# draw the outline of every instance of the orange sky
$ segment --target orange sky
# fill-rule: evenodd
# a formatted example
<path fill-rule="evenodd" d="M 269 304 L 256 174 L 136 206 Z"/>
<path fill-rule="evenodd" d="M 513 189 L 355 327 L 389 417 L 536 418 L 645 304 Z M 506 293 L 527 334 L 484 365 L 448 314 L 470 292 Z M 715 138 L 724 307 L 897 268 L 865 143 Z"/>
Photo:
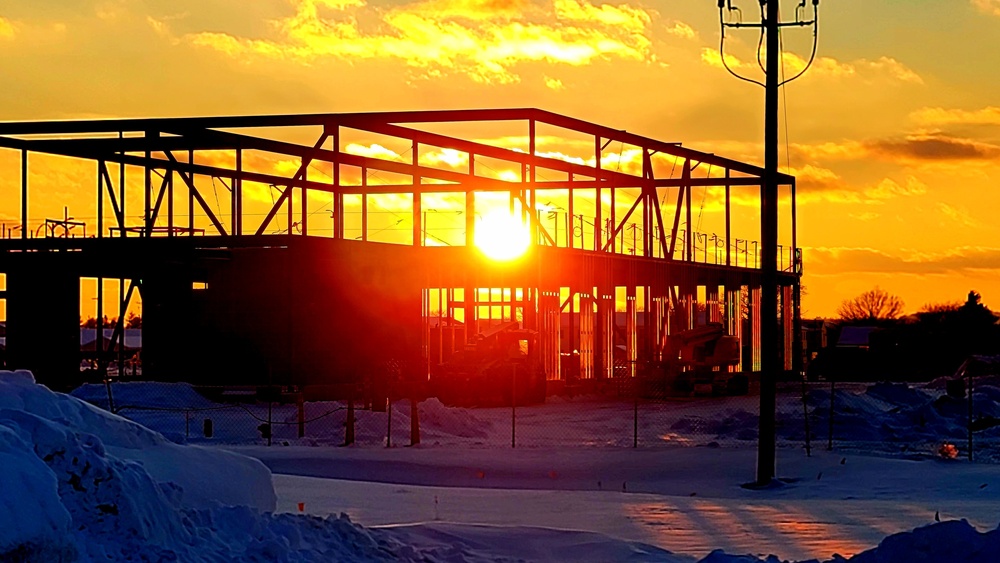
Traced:
<path fill-rule="evenodd" d="M 50 2 L 9 2 L 0 7 L 0 120 L 400 110 L 487 107 L 538 107 L 757 164 L 761 161 L 763 91 L 730 77 L 719 65 L 717 4 L 710 0 L 658 0 L 603 3 L 585 0 L 432 0 L 412 2 L 348 0 L 171 0 L 54 0 Z M 799 178 L 799 245 L 805 248 L 804 316 L 833 315 L 840 301 L 877 285 L 901 296 L 911 312 L 928 303 L 961 300 L 971 288 L 980 292 L 986 304 L 1000 310 L 1000 248 L 992 215 L 1000 202 L 1000 192 L 991 189 L 1000 172 L 1000 73 L 1000 0 L 822 1 L 819 60 L 806 76 L 786 88 L 787 139 L 783 138 L 781 161 Z M 93 211 L 93 164 L 58 161 L 38 170 L 31 216 L 59 216 L 65 204 L 77 217 Z M 18 217 L 18 153 L 0 150 L 0 222 Z M 749 31 L 731 35 L 731 62 L 743 72 L 754 73 L 756 36 Z M 793 72 L 808 53 L 809 33 L 790 29 L 784 38 L 786 71 Z M 706 217 L 702 231 L 712 231 L 713 195 L 697 193 Z M 553 141 L 550 149 L 573 157 L 572 144 Z M 756 0 L 734 0 L 751 20 Z M 375 143 L 360 139 L 355 151 L 376 150 Z M 796 2 L 782 1 L 786 20 Z"/>

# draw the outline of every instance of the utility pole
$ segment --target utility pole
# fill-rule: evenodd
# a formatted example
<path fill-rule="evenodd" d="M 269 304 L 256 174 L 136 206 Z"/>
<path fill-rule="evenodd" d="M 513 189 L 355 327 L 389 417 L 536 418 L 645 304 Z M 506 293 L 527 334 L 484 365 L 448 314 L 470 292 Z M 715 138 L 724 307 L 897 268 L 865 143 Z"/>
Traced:
<path fill-rule="evenodd" d="M 761 21 L 753 23 L 743 23 L 740 9 L 733 6 L 733 0 L 718 0 L 721 33 L 720 52 L 723 64 L 730 73 L 742 80 L 762 86 L 765 90 L 764 174 L 761 189 L 761 299 L 760 307 L 761 323 L 761 374 L 758 449 L 756 485 L 763 486 L 771 482 L 776 473 L 776 380 L 782 368 L 779 345 L 782 340 L 779 336 L 777 319 L 779 298 L 777 280 L 778 227 L 779 87 L 803 75 L 815 59 L 818 30 L 818 0 L 811 0 L 814 15 L 810 21 L 799 17 L 806 7 L 807 0 L 799 0 L 794 21 L 780 22 L 780 0 L 760 0 Z M 763 66 L 765 83 L 739 75 L 730 69 L 725 59 L 725 32 L 726 28 L 758 28 L 765 40 L 759 43 L 766 46 L 766 60 Z M 814 37 L 812 54 L 806 67 L 798 74 L 788 80 L 780 81 L 781 49 L 780 30 L 786 26 L 813 27 Z M 738 21 L 726 21 L 725 11 L 739 16 Z"/>
<path fill-rule="evenodd" d="M 761 329 L 762 363 L 757 470 L 757 485 L 764 485 L 770 482 L 776 475 L 776 379 L 780 368 L 778 352 L 777 315 L 777 303 L 778 299 L 776 258 L 778 231 L 778 188 L 777 183 L 779 143 L 778 136 L 778 85 L 780 57 L 778 28 L 779 0 L 766 0 L 767 15 L 764 23 L 766 36 L 765 135 L 765 170 L 761 196 L 761 242 L 763 253 L 761 261 Z"/>

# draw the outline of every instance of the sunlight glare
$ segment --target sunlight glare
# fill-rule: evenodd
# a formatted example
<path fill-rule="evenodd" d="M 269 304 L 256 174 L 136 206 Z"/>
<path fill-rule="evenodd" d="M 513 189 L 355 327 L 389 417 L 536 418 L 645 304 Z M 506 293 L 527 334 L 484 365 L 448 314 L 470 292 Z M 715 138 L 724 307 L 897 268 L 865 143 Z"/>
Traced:
<path fill-rule="evenodd" d="M 493 210 L 482 216 L 476 226 L 475 235 L 475 244 L 486 256 L 494 260 L 501 261 L 511 260 L 522 256 L 531 244 L 529 227 L 518 217 L 512 216 L 507 210 Z"/>

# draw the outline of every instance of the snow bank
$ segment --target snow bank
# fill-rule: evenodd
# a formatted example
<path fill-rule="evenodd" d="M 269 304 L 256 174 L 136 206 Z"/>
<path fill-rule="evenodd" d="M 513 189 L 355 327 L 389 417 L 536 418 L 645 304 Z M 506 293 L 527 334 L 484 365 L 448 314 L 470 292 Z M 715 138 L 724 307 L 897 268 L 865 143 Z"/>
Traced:
<path fill-rule="evenodd" d="M 989 563 L 997 561 L 1000 551 L 1000 529 L 981 533 L 964 520 L 944 522 L 889 536 L 875 548 L 857 555 L 849 560 L 854 563 L 929 563 L 946 561 L 952 563 Z"/>
<path fill-rule="evenodd" d="M 83 434 L 90 434 L 117 459 L 141 462 L 148 474 L 157 482 L 170 482 L 180 487 L 180 501 L 190 507 L 204 507 L 216 504 L 251 506 L 262 511 L 274 510 L 276 500 L 271 483 L 269 470 L 258 460 L 224 451 L 174 444 L 159 433 L 71 396 L 53 392 L 40 385 L 35 385 L 30 372 L 0 372 L 0 409 L 28 412 Z"/>
<path fill-rule="evenodd" d="M 28 549 L 53 558 L 58 557 L 60 537 L 69 527 L 72 517 L 60 502 L 56 477 L 34 453 L 31 445 L 17 430 L 0 422 L 0 481 L 3 485 L 3 493 L 0 497 L 0 555 L 21 549 Z M 53 546 L 51 552 L 45 553 L 40 551 L 42 545 Z"/>
<path fill-rule="evenodd" d="M 117 408 L 130 407 L 173 409 L 193 409 L 210 408 L 218 405 L 197 392 L 191 384 L 183 383 L 142 382 L 117 382 L 112 385 L 113 400 Z M 102 384 L 85 384 L 72 391 L 71 395 L 92 404 L 106 407 L 108 403 L 108 395 L 106 386 Z"/>
<path fill-rule="evenodd" d="M 0 554 L 31 553 L 31 558 L 58 559 L 66 554 L 102 551 L 89 546 L 109 543 L 100 540 L 114 537 L 115 552 L 129 552 L 135 540 L 153 547 L 179 541 L 186 544 L 191 538 L 190 528 L 179 515 L 177 510 L 237 504 L 251 507 L 255 512 L 274 509 L 276 499 L 267 469 L 259 461 L 236 454 L 173 444 L 157 433 L 64 394 L 55 393 L 35 383 L 31 373 L 0 371 L 0 478 L 4 492 L 0 500 Z"/>
<path fill-rule="evenodd" d="M 888 536 L 876 547 L 847 559 L 837 556 L 825 563 L 996 563 L 1000 550 L 1000 529 L 983 533 L 979 532 L 965 520 L 943 522 Z M 716 550 L 698 563 L 779 563 L 783 561 L 772 555 L 763 560 L 753 556 L 734 556 Z"/>
<path fill-rule="evenodd" d="M 430 523 L 383 528 L 397 539 L 423 552 L 430 561 L 454 562 L 477 561 L 571 561 L 577 563 L 602 563 L 618 561 L 670 563 L 693 563 L 693 558 L 674 554 L 661 548 L 642 543 L 614 539 L 592 532 L 518 526 L 461 525 L 451 523 L 435 522 Z"/>
<path fill-rule="evenodd" d="M 858 447 L 871 452 L 879 451 L 933 456 L 941 443 L 965 440 L 968 436 L 969 400 L 948 396 L 932 387 L 917 388 L 904 383 L 877 383 L 860 389 L 856 387 L 836 388 L 832 398 L 833 438 L 841 447 Z M 752 442 L 757 438 L 758 416 L 755 408 L 738 406 L 717 409 L 711 412 L 686 414 L 673 421 L 670 428 L 674 432 L 703 440 Z M 1000 387 L 977 385 L 972 396 L 972 408 L 975 420 L 982 421 L 983 430 L 977 432 L 977 443 L 981 447 L 995 443 L 1000 436 L 1000 412 Z M 801 443 L 804 439 L 803 406 L 799 394 L 778 396 L 777 413 L 778 420 L 777 437 L 781 443 Z M 829 388 L 812 388 L 805 396 L 814 440 L 817 435 L 824 437 L 830 425 L 831 394 Z"/>

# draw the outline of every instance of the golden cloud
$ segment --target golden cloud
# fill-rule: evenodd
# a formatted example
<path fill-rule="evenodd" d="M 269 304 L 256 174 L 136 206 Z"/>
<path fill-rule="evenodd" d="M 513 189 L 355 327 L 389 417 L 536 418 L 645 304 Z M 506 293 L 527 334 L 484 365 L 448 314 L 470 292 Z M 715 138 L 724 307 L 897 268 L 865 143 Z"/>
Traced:
<path fill-rule="evenodd" d="M 857 160 L 873 158 L 904 163 L 930 163 L 939 164 L 963 162 L 991 162 L 1000 157 L 1000 146 L 967 138 L 955 136 L 936 131 L 912 133 L 908 135 L 860 141 L 850 140 L 809 145 L 799 144 L 791 146 L 791 155 L 796 161 Z M 951 110 L 930 109 L 917 112 L 914 119 L 928 121 L 959 121 L 987 123 L 993 116 L 986 110 L 978 112 L 958 112 Z"/>
<path fill-rule="evenodd" d="M 1000 0 L 971 0 L 973 6 L 986 13 L 998 16 L 1000 16 Z"/>
<path fill-rule="evenodd" d="M 927 192 L 927 186 L 915 177 L 909 176 L 905 184 L 901 184 L 889 178 L 885 178 L 875 186 L 864 191 L 865 195 L 876 200 L 885 200 L 900 196 L 907 196 L 922 195 Z"/>
<path fill-rule="evenodd" d="M 350 143 L 344 148 L 344 152 L 355 155 L 386 160 L 392 160 L 403 161 L 402 155 L 390 149 L 384 147 L 378 144 L 364 145 L 354 143 Z"/>
<path fill-rule="evenodd" d="M 867 222 L 876 220 L 880 218 L 881 214 L 873 212 L 868 211 L 860 213 L 854 213 L 848 214 L 848 217 L 861 221 Z"/>
<path fill-rule="evenodd" d="M 1000 248 L 978 247 L 965 246 L 941 253 L 924 253 L 910 249 L 901 249 L 897 255 L 871 248 L 833 248 L 821 247 L 808 249 L 809 271 L 821 274 L 848 274 L 865 273 L 910 274 L 921 275 L 955 273 L 960 271 L 993 270 L 1000 269 Z"/>
<path fill-rule="evenodd" d="M 863 59 L 857 62 L 857 65 L 879 72 L 884 73 L 899 81 L 923 84 L 923 80 L 916 72 L 893 58 L 884 56 L 874 61 Z"/>
<path fill-rule="evenodd" d="M 914 176 L 907 177 L 905 182 L 901 183 L 891 178 L 884 178 L 873 186 L 859 187 L 852 186 L 832 170 L 811 165 L 807 165 L 800 169 L 794 169 L 789 172 L 797 178 L 797 202 L 804 204 L 815 202 L 850 203 L 879 204 L 893 198 L 923 195 L 929 190 L 924 183 Z"/>
<path fill-rule="evenodd" d="M 942 202 L 938 204 L 938 209 L 945 217 L 966 227 L 975 228 L 981 228 L 982 224 L 973 218 L 964 207 L 955 207 Z"/>
<path fill-rule="evenodd" d="M 871 155 L 906 161 L 992 161 L 1000 156 L 1000 146 L 950 136 L 939 133 L 909 135 L 901 139 L 883 139 L 866 142 L 865 147 Z"/>
<path fill-rule="evenodd" d="M 561 90 L 565 88 L 561 80 L 554 78 L 549 77 L 545 76 L 544 80 L 546 87 L 555 90 Z"/>
<path fill-rule="evenodd" d="M 723 57 L 717 48 L 703 47 L 701 53 L 701 61 L 708 65 L 717 68 L 724 68 Z M 736 57 L 727 53 L 725 56 L 725 64 L 734 69 L 743 67 L 744 63 Z"/>
<path fill-rule="evenodd" d="M 978 110 L 947 109 L 938 107 L 921 109 L 911 114 L 911 119 L 921 125 L 928 126 L 959 125 L 1000 125 L 1000 107 L 989 106 Z"/>
<path fill-rule="evenodd" d="M 850 140 L 839 142 L 829 142 L 812 145 L 798 144 L 791 145 L 790 150 L 792 156 L 796 161 L 809 160 L 847 160 L 860 158 L 866 155 L 864 146 L 861 142 Z"/>
<path fill-rule="evenodd" d="M 697 35 L 696 31 L 690 26 L 683 22 L 677 21 L 673 25 L 666 28 L 666 33 L 685 39 L 694 39 Z"/>
<path fill-rule="evenodd" d="M 830 57 L 816 57 L 808 73 L 829 78 L 840 79 L 851 78 L 859 76 L 870 78 L 884 76 L 898 82 L 908 82 L 923 85 L 923 79 L 914 71 L 902 63 L 890 57 L 881 57 L 875 60 L 861 59 L 848 63 L 842 62 Z M 786 52 L 781 55 L 786 76 L 794 76 L 806 68 L 808 60 L 793 53 Z M 723 68 L 722 57 L 716 48 L 706 47 L 702 49 L 701 60 L 710 66 Z M 759 69 L 756 61 L 746 62 L 731 54 L 726 53 L 725 62 L 731 69 Z"/>
<path fill-rule="evenodd" d="M 4 17 L 0 17 L 0 40 L 10 40 L 14 38 L 17 32 L 14 23 Z"/>
<path fill-rule="evenodd" d="M 598 7 L 584 0 L 555 0 L 554 5 L 555 13 L 558 20 L 567 21 L 589 25 L 599 25 L 621 28 L 628 33 L 639 34 L 645 33 L 651 21 L 650 14 L 644 10 L 626 5 L 613 6 L 608 4 L 603 4 Z"/>
<path fill-rule="evenodd" d="M 606 59 L 646 60 L 651 58 L 653 12 L 625 5 L 593 4 L 586 0 L 556 0 L 549 6 L 529 4 L 524 0 L 430 0 L 388 9 L 370 7 L 359 0 L 298 0 L 295 15 L 273 22 L 277 37 L 265 38 L 242 37 L 226 33 L 205 31 L 186 36 L 187 41 L 238 58 L 254 56 L 310 63 L 327 57 L 354 62 L 363 59 L 387 59 L 400 61 L 430 77 L 446 73 L 466 74 L 475 81 L 487 83 L 513 83 L 521 79 L 513 68 L 520 62 L 533 61 L 579 66 Z M 378 20 L 378 25 L 368 26 L 359 22 Z"/>

